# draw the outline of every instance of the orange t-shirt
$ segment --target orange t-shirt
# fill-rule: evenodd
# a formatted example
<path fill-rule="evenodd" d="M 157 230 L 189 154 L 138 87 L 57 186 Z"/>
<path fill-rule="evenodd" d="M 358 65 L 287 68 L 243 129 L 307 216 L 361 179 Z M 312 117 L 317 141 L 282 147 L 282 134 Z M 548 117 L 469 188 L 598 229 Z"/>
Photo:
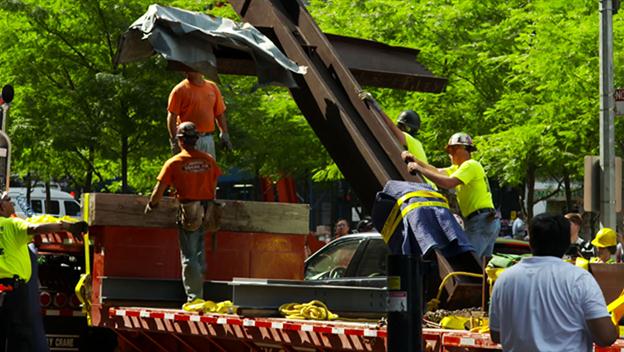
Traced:
<path fill-rule="evenodd" d="M 195 123 L 198 132 L 203 133 L 212 133 L 215 129 L 215 117 L 221 115 L 226 109 L 223 98 L 217 85 L 213 82 L 206 80 L 204 85 L 200 86 L 194 85 L 187 78 L 177 85 L 170 93 L 168 105 L 168 111 L 178 115 L 177 124 L 188 121 Z"/>
<path fill-rule="evenodd" d="M 195 150 L 190 151 L 182 150 L 180 153 L 167 160 L 157 178 L 161 182 L 176 189 L 177 197 L 180 201 L 203 200 L 211 200 L 215 198 L 217 179 L 221 174 L 221 171 L 216 163 L 215 159 L 209 154 Z"/>

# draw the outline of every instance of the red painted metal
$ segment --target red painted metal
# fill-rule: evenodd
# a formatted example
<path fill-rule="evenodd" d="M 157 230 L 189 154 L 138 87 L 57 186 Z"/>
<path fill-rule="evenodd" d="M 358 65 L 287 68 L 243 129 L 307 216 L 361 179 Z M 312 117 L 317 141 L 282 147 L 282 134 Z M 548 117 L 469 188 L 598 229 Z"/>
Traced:
<path fill-rule="evenodd" d="M 289 279 L 301 279 L 303 270 L 305 236 L 299 235 L 229 232 L 225 231 L 206 235 L 205 250 L 207 269 L 204 279 L 215 280 L 230 280 L 234 277 Z M 94 269 L 99 270 L 98 274 L 103 276 L 170 279 L 179 279 L 181 274 L 177 229 L 122 227 L 108 227 L 95 227 L 91 229 L 94 245 Z"/>

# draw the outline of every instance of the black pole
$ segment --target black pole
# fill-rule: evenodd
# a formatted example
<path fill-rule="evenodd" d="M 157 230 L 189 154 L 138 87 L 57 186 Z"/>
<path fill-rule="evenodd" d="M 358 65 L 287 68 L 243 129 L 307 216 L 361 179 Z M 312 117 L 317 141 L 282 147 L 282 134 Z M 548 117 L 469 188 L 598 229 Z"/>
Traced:
<path fill-rule="evenodd" d="M 419 256 L 397 255 L 388 255 L 387 261 L 388 265 L 388 307 L 387 352 L 423 352 L 422 329 L 422 298 L 423 294 L 422 283 L 422 261 Z"/>

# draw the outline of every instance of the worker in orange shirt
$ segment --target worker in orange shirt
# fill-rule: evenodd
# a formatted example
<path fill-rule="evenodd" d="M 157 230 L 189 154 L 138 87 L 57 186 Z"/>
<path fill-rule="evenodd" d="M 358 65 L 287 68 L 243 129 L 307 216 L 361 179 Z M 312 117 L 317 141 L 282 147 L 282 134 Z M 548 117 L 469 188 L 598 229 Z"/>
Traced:
<path fill-rule="evenodd" d="M 214 137 L 215 125 L 219 128 L 221 144 L 227 149 L 232 149 L 225 112 L 226 108 L 222 95 L 216 83 L 205 79 L 200 72 L 189 71 L 185 72 L 186 78 L 173 88 L 169 97 L 167 123 L 172 152 L 176 154 L 180 151 L 176 139 L 176 129 L 179 124 L 185 122 L 194 122 L 199 137 L 196 143 L 195 149 L 212 155 L 216 160 Z"/>
<path fill-rule="evenodd" d="M 208 219 L 210 215 L 209 209 L 216 207 L 214 203 L 216 191 L 217 178 L 222 174 L 213 156 L 195 149 L 199 136 L 194 123 L 190 122 L 183 122 L 178 126 L 176 134 L 178 144 L 181 151 L 165 162 L 145 210 L 146 214 L 158 205 L 168 187 L 175 187 L 176 197 L 180 204 L 178 216 L 179 242 L 184 287 L 187 297 L 187 302 L 182 309 L 203 304 L 203 274 L 205 270 L 204 243 L 204 236 Z"/>

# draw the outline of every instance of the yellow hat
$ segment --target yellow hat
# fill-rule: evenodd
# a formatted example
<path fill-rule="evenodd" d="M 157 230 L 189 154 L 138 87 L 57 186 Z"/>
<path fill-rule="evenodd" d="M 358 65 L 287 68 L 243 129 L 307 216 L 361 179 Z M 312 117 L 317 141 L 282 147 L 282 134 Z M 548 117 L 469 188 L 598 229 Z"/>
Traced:
<path fill-rule="evenodd" d="M 617 237 L 616 233 L 613 229 L 609 228 L 601 228 L 598 232 L 595 238 L 591 243 L 593 246 L 600 248 L 612 247 L 617 245 Z"/>

